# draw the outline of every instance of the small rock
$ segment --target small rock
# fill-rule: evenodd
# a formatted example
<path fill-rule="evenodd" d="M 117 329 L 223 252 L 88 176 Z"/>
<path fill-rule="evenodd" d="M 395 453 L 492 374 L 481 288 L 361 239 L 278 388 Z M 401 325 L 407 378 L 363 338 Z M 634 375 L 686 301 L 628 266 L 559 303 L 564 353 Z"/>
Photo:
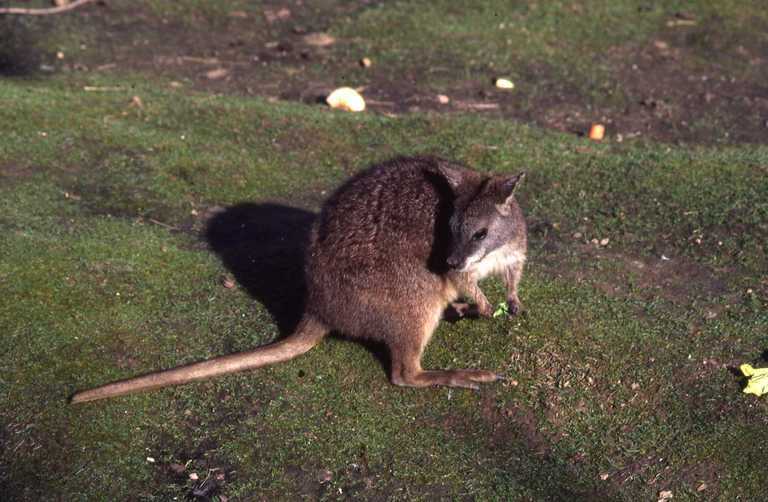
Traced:
<path fill-rule="evenodd" d="M 330 482 L 333 478 L 333 476 L 332 472 L 326 469 L 324 469 L 318 472 L 318 481 L 321 483 L 326 483 Z"/>
<path fill-rule="evenodd" d="M 58 51 L 56 54 L 56 58 L 60 60 L 64 59 L 65 56 L 63 52 L 62 51 Z"/>
<path fill-rule="evenodd" d="M 450 98 L 448 96 L 441 94 L 437 96 L 437 99 L 440 104 L 447 104 L 450 102 Z"/>
<path fill-rule="evenodd" d="M 194 472 L 191 472 L 189 475 L 189 479 L 195 481 L 197 481 L 199 478 L 198 474 Z"/>
<path fill-rule="evenodd" d="M 709 486 L 704 482 L 702 482 L 697 488 L 697 492 L 701 492 L 705 490 Z"/>
<path fill-rule="evenodd" d="M 360 61 L 360 66 L 367 68 L 371 66 L 373 64 L 372 63 L 371 59 L 367 57 L 363 57 Z"/>
<path fill-rule="evenodd" d="M 609 478 L 609 474 L 607 473 L 602 473 L 604 474 L 600 474 L 600 479 L 604 481 L 608 479 Z"/>
<path fill-rule="evenodd" d="M 504 89 L 514 89 L 515 85 L 511 80 L 503 78 L 499 78 L 495 80 L 495 85 L 497 88 Z"/>
<path fill-rule="evenodd" d="M 659 497 L 658 502 L 663 502 L 673 498 L 673 494 L 671 490 L 667 490 L 659 492 Z"/>
<path fill-rule="evenodd" d="M 154 463 L 157 461 L 152 457 L 146 457 L 146 461 L 149 463 Z"/>
<path fill-rule="evenodd" d="M 609 244 L 610 240 L 609 238 L 604 238 L 600 240 L 600 245 L 602 246 L 606 246 Z"/>
<path fill-rule="evenodd" d="M 230 289 L 234 288 L 236 284 L 233 278 L 229 276 L 225 275 L 226 276 L 222 276 L 221 281 L 222 284 L 225 288 Z"/>

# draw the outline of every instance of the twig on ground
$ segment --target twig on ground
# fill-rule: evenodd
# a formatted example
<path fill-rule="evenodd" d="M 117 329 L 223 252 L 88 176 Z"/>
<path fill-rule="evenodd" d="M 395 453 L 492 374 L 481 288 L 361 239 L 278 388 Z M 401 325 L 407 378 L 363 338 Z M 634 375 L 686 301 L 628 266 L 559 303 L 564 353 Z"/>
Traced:
<path fill-rule="evenodd" d="M 4 14 L 15 15 L 50 15 L 65 12 L 76 8 L 95 0 L 75 0 L 71 3 L 60 6 L 48 8 L 26 8 L 14 7 L 0 8 L 0 15 Z"/>

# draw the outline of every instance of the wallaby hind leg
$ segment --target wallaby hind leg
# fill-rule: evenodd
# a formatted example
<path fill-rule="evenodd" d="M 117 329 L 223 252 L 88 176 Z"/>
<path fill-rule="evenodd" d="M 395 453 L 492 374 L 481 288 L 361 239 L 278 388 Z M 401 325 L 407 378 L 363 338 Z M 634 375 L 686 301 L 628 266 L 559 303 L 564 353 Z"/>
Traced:
<path fill-rule="evenodd" d="M 424 348 L 431 335 L 431 331 L 420 336 L 414 333 L 411 337 L 405 337 L 399 338 L 399 344 L 390 347 L 391 355 L 391 382 L 398 386 L 421 387 L 438 385 L 476 389 L 480 388 L 478 383 L 492 382 L 498 380 L 499 376 L 491 371 L 467 369 L 445 370 L 422 370 L 421 365 L 421 356 Z"/>

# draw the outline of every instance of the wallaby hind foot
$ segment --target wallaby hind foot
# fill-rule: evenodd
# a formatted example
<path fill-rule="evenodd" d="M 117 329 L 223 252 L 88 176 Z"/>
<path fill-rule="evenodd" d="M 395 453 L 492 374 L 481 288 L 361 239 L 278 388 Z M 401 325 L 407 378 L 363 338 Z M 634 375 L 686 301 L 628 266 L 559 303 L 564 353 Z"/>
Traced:
<path fill-rule="evenodd" d="M 392 383 L 396 385 L 410 387 L 445 386 L 473 389 L 475 390 L 479 389 L 478 383 L 489 383 L 501 379 L 501 376 L 493 372 L 485 370 L 469 369 L 454 369 L 452 370 L 421 370 L 410 372 L 402 373 L 392 379 Z"/>

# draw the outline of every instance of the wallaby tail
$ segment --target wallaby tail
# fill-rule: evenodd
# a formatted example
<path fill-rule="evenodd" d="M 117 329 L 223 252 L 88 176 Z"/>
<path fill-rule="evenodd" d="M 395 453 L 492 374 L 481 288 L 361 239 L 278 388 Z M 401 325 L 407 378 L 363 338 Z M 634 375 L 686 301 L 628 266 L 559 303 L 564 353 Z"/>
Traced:
<path fill-rule="evenodd" d="M 90 401 L 164 387 L 260 367 L 289 360 L 306 352 L 319 343 L 328 332 L 327 328 L 315 319 L 305 316 L 300 322 L 293 334 L 282 340 L 250 351 L 223 356 L 163 371 L 154 372 L 141 376 L 119 381 L 92 389 L 76 393 L 71 399 L 71 403 L 76 403 Z"/>

